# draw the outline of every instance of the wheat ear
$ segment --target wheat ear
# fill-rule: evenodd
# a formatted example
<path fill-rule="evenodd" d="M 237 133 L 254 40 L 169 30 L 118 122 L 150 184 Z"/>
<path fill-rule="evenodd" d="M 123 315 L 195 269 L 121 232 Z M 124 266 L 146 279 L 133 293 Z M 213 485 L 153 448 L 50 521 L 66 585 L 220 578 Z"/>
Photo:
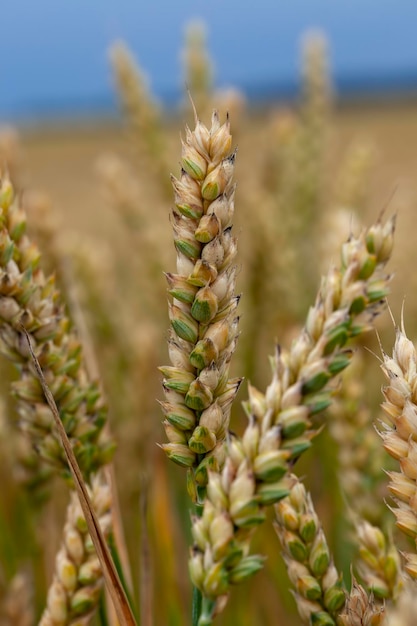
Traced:
<path fill-rule="evenodd" d="M 368 595 L 364 588 L 353 578 L 352 585 L 352 589 L 346 601 L 343 613 L 339 614 L 339 624 L 342 626 L 381 626 L 385 623 L 384 619 L 385 615 L 385 609 L 375 602 L 372 593 Z"/>
<path fill-rule="evenodd" d="M 28 341 L 43 370 L 45 379 L 55 398 L 62 423 L 72 444 L 75 455 L 87 482 L 91 485 L 95 502 L 106 502 L 106 514 L 110 508 L 110 490 L 103 477 L 93 477 L 111 458 L 115 444 L 103 433 L 107 412 L 97 384 L 90 382 L 83 363 L 81 345 L 71 328 L 53 278 L 46 278 L 40 267 L 40 253 L 25 233 L 26 216 L 16 200 L 13 201 L 13 186 L 5 176 L 0 183 L 0 349 L 17 367 L 20 377 L 13 385 L 21 427 L 43 459 L 70 478 L 65 455 L 31 357 Z M 48 596 L 47 607 L 40 623 L 45 624 L 71 624 L 75 615 L 80 622 L 86 624 L 98 599 L 97 593 L 91 590 L 101 586 L 101 568 L 91 566 L 88 549 L 85 545 L 75 560 L 69 550 L 68 536 L 73 537 L 72 528 L 85 535 L 85 527 L 75 513 L 73 500 L 68 509 L 63 545 L 57 557 L 55 577 Z M 108 533 L 108 524 L 104 530 Z"/>
<path fill-rule="evenodd" d="M 207 36 L 205 25 L 200 21 L 195 20 L 187 24 L 186 28 L 184 46 L 181 54 L 185 84 L 192 94 L 197 109 L 202 117 L 210 113 L 213 101 L 213 65 L 208 53 L 206 40 Z"/>
<path fill-rule="evenodd" d="M 289 496 L 285 498 L 275 505 L 276 522 L 274 526 L 283 548 L 283 554 L 289 577 L 296 590 L 295 597 L 300 615 L 305 623 L 321 626 L 328 626 L 335 625 L 338 613 L 345 601 L 345 594 L 343 588 L 341 576 L 337 571 L 333 563 L 322 526 L 314 509 L 310 494 L 306 492 L 305 486 L 294 477 L 295 483 Z"/>
<path fill-rule="evenodd" d="M 384 400 L 382 407 L 385 414 L 385 422 L 380 425 L 380 432 L 385 450 L 400 464 L 399 472 L 389 471 L 388 475 L 390 480 L 388 487 L 396 505 L 392 510 L 396 518 L 396 525 L 417 544 L 417 407 L 417 357 L 414 345 L 406 336 L 404 328 L 397 328 L 392 358 L 383 352 L 383 359 L 382 368 L 389 383 L 383 388 Z M 405 569 L 412 578 L 417 579 L 417 549 L 413 552 L 403 552 L 406 562 Z"/>
<path fill-rule="evenodd" d="M 386 615 L 386 619 L 384 623 L 387 626 L 414 626 L 416 621 L 417 607 L 417 598 L 415 585 L 414 581 L 408 581 L 405 585 L 403 592 L 400 595 L 396 604 L 387 608 Z"/>
<path fill-rule="evenodd" d="M 246 578 L 261 567 L 262 558 L 249 555 L 249 545 L 254 528 L 265 520 L 265 505 L 274 504 L 290 493 L 293 482 L 286 474 L 300 455 L 310 447 L 312 438 L 317 432 L 311 421 L 312 417 L 329 405 L 331 389 L 330 381 L 349 364 L 352 352 L 344 347 L 349 339 L 369 330 L 372 321 L 383 306 L 389 278 L 383 269 L 391 253 L 393 242 L 394 220 L 385 223 L 379 222 L 356 238 L 352 236 L 342 249 L 342 269 L 332 269 L 323 281 L 314 307 L 310 309 L 305 328 L 288 353 L 278 350 L 273 361 L 273 380 L 264 394 L 251 387 L 246 409 L 249 416 L 249 424 L 241 440 L 235 437 L 230 438 L 225 465 L 221 473 L 211 471 L 207 491 L 207 498 L 201 518 L 193 521 L 193 535 L 195 543 L 190 562 L 191 578 L 206 598 L 206 615 L 200 624 L 208 623 L 216 608 L 216 599 L 228 593 L 231 584 Z"/>
<path fill-rule="evenodd" d="M 362 400 L 365 390 L 363 358 L 356 354 L 351 367 L 343 377 L 343 382 L 329 410 L 330 415 L 329 424 L 331 434 L 338 445 L 339 472 L 339 481 L 352 514 L 354 541 L 357 551 L 354 568 L 367 590 L 372 592 L 377 600 L 396 597 L 402 585 L 402 574 L 399 554 L 389 533 L 381 530 L 386 527 L 386 519 L 387 510 L 384 504 L 385 486 L 381 469 L 387 461 L 386 454 L 379 444 L 377 435 L 371 427 L 372 421 L 371 412 Z"/>
<path fill-rule="evenodd" d="M 33 582 L 30 577 L 22 571 L 14 576 L 10 582 L 2 599 L 0 607 L 0 624 L 3 626 L 32 626 L 34 622 L 33 595 Z"/>
<path fill-rule="evenodd" d="M 172 365 L 159 368 L 164 376 L 163 385 L 166 401 L 161 403 L 165 418 L 164 425 L 169 442 L 161 446 L 170 459 L 189 469 L 188 489 L 194 501 L 202 500 L 209 467 L 219 469 L 224 459 L 223 444 L 228 428 L 231 404 L 242 380 L 228 378 L 229 365 L 238 337 L 238 321 L 236 310 L 239 299 L 234 295 L 235 283 L 235 269 L 232 264 L 236 253 L 236 242 L 231 233 L 235 187 L 232 179 L 234 166 L 235 154 L 230 154 L 231 138 L 228 119 L 221 126 L 218 114 L 214 111 L 210 130 L 197 119 L 194 132 L 187 128 L 182 153 L 182 170 L 180 179 L 172 178 L 175 195 L 175 208 L 172 213 L 172 223 L 177 254 L 177 273 L 166 273 L 169 294 L 173 298 L 168 307 L 172 330 L 169 340 L 169 354 Z"/>
<path fill-rule="evenodd" d="M 368 591 L 371 591 L 376 599 L 397 598 L 403 586 L 403 575 L 399 553 L 391 537 L 384 534 L 381 529 L 364 520 L 357 520 L 355 524 L 356 537 L 358 548 L 358 555 L 356 559 L 355 566 L 358 574 Z"/>
<path fill-rule="evenodd" d="M 22 330 L 22 325 L 29 334 L 31 343 L 45 374 L 46 379 L 56 399 L 67 434 L 72 439 L 76 456 L 81 468 L 87 476 L 107 462 L 111 457 L 114 447 L 113 443 L 100 436 L 106 420 L 106 408 L 103 404 L 97 384 L 89 381 L 83 366 L 81 346 L 65 313 L 53 276 L 46 278 L 40 267 L 40 253 L 25 233 L 26 225 L 26 215 L 17 202 L 13 202 L 13 188 L 8 178 L 2 178 L 0 184 L 0 352 L 14 363 L 21 377 L 13 384 L 12 391 L 16 399 L 21 428 L 28 436 L 43 459 L 67 474 L 67 463 L 58 437 L 52 426 L 51 414 L 43 395 L 42 389 L 31 362 L 28 346 Z"/>
<path fill-rule="evenodd" d="M 129 128 L 129 138 L 138 160 L 139 169 L 145 167 L 147 171 L 153 175 L 161 175 L 164 179 L 167 169 L 164 159 L 165 149 L 158 107 L 150 95 L 147 82 L 130 51 L 122 41 L 113 45 L 110 51 L 111 61 L 118 94 Z"/>
<path fill-rule="evenodd" d="M 48 593 L 46 607 L 38 626 L 79 626 L 88 624 L 96 608 L 103 583 L 101 566 L 89 533 L 77 494 L 72 492 L 63 533 L 63 542 L 56 557 L 54 578 Z M 103 473 L 99 473 L 91 479 L 90 495 L 104 536 L 108 537 L 112 528 L 111 509 L 111 491 Z"/>

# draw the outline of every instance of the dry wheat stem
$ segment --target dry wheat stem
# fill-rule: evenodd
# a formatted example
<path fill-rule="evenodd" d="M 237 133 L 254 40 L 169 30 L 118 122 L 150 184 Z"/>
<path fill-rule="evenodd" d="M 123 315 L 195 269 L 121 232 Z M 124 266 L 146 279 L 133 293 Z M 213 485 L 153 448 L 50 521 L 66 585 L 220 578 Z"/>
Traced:
<path fill-rule="evenodd" d="M 89 570 L 90 574 L 89 582 L 100 584 L 103 575 L 107 583 L 107 588 L 112 598 L 121 626 L 135 626 L 135 621 L 107 545 L 109 530 L 106 532 L 102 530 L 103 521 L 98 519 L 98 515 L 93 504 L 79 466 L 64 427 L 55 401 L 46 381 L 39 363 L 34 353 L 27 330 L 23 329 L 32 359 L 48 405 L 51 410 L 57 430 L 61 439 L 73 480 L 78 499 L 85 521 L 88 532 L 100 566 Z M 109 526 L 113 523 L 111 512 L 112 495 L 107 473 L 103 469 L 101 479 L 97 483 L 96 499 L 103 498 L 108 502 L 109 515 L 110 519 Z M 84 609 L 87 615 L 97 602 L 97 598 L 93 596 L 90 600 L 91 607 L 85 607 L 83 602 L 77 612 L 83 615 Z M 73 600 L 73 589 L 68 588 L 69 596 L 69 601 Z M 59 570 L 60 563 L 57 559 L 57 569 Z M 71 504 L 69 516 L 71 525 Z M 94 481 L 90 475 L 89 482 Z M 53 583 L 51 589 L 55 588 Z"/>

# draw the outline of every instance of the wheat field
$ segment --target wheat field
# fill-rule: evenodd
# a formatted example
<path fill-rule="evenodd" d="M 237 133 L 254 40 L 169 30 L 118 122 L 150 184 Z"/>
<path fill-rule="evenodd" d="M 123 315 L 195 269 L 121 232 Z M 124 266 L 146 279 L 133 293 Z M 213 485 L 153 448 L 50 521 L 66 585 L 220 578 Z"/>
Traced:
<path fill-rule="evenodd" d="M 158 625 L 259 624 L 397 624 L 412 625 L 413 604 L 403 588 L 416 578 L 415 554 L 408 553 L 403 567 L 397 550 L 413 550 L 417 529 L 413 507 L 415 490 L 404 459 L 414 462 L 414 422 L 405 408 L 412 400 L 415 358 L 409 337 L 417 337 L 415 216 L 417 197 L 417 106 L 412 98 L 339 103 L 329 91 L 320 46 L 313 42 L 301 93 L 296 102 L 251 107 L 241 94 L 215 94 L 203 80 L 206 69 L 200 49 L 190 49 L 189 85 L 202 125 L 187 98 L 176 113 L 161 113 L 142 86 L 122 48 L 115 53 L 114 62 L 124 119 L 54 122 L 0 132 L 0 153 L 12 180 L 2 171 L 2 271 L 7 274 L 0 313 L 1 351 L 16 367 L 2 361 L 1 447 L 3 492 L 0 502 L 0 626 L 123 624 L 101 592 L 101 572 L 54 427 L 38 406 L 44 403 L 29 352 L 22 349 L 21 326 L 34 335 L 34 350 L 54 391 L 82 404 L 65 421 L 99 520 L 136 613 L 125 624 Z M 291 370 L 295 397 L 289 415 L 274 397 Z M 200 343 L 208 338 L 219 349 L 202 367 L 195 365 Z M 272 451 L 273 427 L 259 425 L 274 410 L 282 438 Z M 235 505 L 250 482 L 255 493 L 247 508 Z M 268 559 L 247 556 L 254 525 L 266 521 L 250 547 Z M 327 562 L 317 567 L 313 556 L 294 556 L 295 549 L 315 551 Z M 392 540 L 394 520 L 413 540 Z M 33 289 L 44 305 L 27 311 Z M 72 541 L 80 544 L 86 562 L 78 563 Z M 71 381 L 53 378 L 57 362 Z M 300 520 L 310 520 L 309 540 L 303 537 Z M 400 475 L 382 448 L 402 463 Z M 352 361 L 341 383 L 332 379 Z M 383 503 L 393 496 L 395 517 Z M 401 331 L 392 324 L 403 316 L 406 325 Z M 188 192 L 202 204 L 188 206 Z M 171 298 L 168 318 L 165 273 Z M 304 366 L 312 379 L 297 379 Z M 241 487 L 232 486 L 239 476 L 248 479 Z M 66 306 L 58 299 L 52 271 Z M 19 282 L 7 292 L 10 277 Z M 237 392 L 229 426 L 230 405 Z M 395 215 L 395 245 L 391 254 Z"/>

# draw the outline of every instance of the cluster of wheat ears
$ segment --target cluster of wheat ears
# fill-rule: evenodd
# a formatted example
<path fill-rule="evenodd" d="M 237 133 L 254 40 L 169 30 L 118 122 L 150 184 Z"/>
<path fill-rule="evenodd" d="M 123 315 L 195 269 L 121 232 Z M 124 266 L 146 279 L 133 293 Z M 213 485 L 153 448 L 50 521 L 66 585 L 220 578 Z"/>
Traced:
<path fill-rule="evenodd" d="M 262 181 L 269 191 L 249 199 L 252 214 L 244 245 L 254 243 L 255 251 L 250 259 L 255 275 L 246 282 L 255 313 L 248 312 L 250 336 L 245 348 L 247 371 L 232 377 L 230 368 L 239 337 L 239 296 L 236 292 L 238 242 L 233 225 L 235 209 L 235 152 L 228 116 L 214 110 L 209 127 L 200 120 L 199 108 L 205 86 L 204 56 L 190 37 L 190 86 L 196 90 L 193 130 L 186 126 L 182 141 L 180 174 L 171 177 L 174 204 L 170 216 L 177 266 L 164 268 L 168 294 L 168 364 L 160 367 L 164 400 L 159 402 L 167 441 L 158 443 L 168 458 L 183 468 L 183 508 L 190 510 L 189 574 L 193 588 L 191 618 L 193 626 L 209 626 L 223 613 L 234 588 L 261 571 L 269 554 L 253 553 L 253 540 L 259 528 L 274 525 L 288 576 L 279 575 L 279 587 L 291 586 L 301 622 L 318 626 L 412 625 L 417 606 L 414 587 L 417 576 L 417 354 L 402 325 L 397 328 L 392 358 L 382 348 L 380 360 L 385 377 L 383 416 L 375 422 L 379 436 L 373 437 L 372 420 L 356 396 L 354 346 L 373 328 L 376 317 L 385 310 L 390 276 L 385 269 L 393 249 L 395 220 L 381 217 L 372 226 L 349 234 L 341 249 L 341 261 L 326 272 L 303 324 L 293 330 L 289 349 L 276 345 L 271 361 L 270 381 L 262 391 L 253 383 L 242 383 L 242 374 L 255 376 L 261 322 L 269 319 L 257 299 L 266 298 L 260 288 L 271 289 L 268 265 L 273 248 L 261 249 L 281 226 L 271 219 L 272 198 L 293 203 L 302 216 L 286 224 L 301 267 L 309 267 L 308 246 L 304 247 L 305 228 L 312 227 L 318 173 L 314 162 L 324 101 L 313 97 L 314 120 L 306 107 L 306 120 L 288 154 L 270 153 L 291 183 L 277 194 L 274 181 Z M 19 427 L 30 444 L 20 455 L 25 471 L 26 486 L 35 491 L 59 474 L 69 487 L 69 502 L 53 575 L 39 624 L 43 626 L 73 626 L 91 623 L 147 626 L 152 623 L 151 584 L 146 585 L 147 544 L 141 551 L 142 582 L 141 605 L 137 613 L 126 558 L 113 465 L 114 441 L 91 347 L 80 345 L 89 335 L 70 319 L 53 274 L 46 274 L 41 252 L 30 236 L 21 194 L 15 192 L 6 168 L 0 177 L 0 350 L 19 374 L 11 383 Z M 350 584 L 337 566 L 311 495 L 296 472 L 298 459 L 314 445 L 326 422 L 332 438 L 341 445 L 341 482 L 349 508 L 356 553 Z M 131 108 L 131 132 L 141 136 L 142 156 L 149 179 L 159 177 L 165 166 L 158 146 L 154 108 L 145 106 L 124 50 L 114 53 L 127 109 Z M 128 225 L 134 251 L 139 245 L 143 253 L 137 284 L 147 293 L 146 272 L 155 257 L 145 257 L 154 244 L 131 222 L 135 194 L 141 194 L 116 162 L 105 162 L 106 177 Z M 17 575 L 3 584 L 1 623 L 27 626 L 34 622 L 22 577 Z M 140 335 L 141 360 L 124 366 L 139 371 L 141 412 L 153 411 L 144 405 L 153 354 L 146 354 L 146 339 Z M 394 544 L 392 528 L 384 522 L 385 505 L 376 486 L 386 466 L 389 483 L 389 507 L 399 529 L 412 540 Z M 240 435 L 231 430 L 230 416 L 238 391 L 247 419 Z M 149 467 L 152 429 L 142 428 L 138 463 Z M 175 541 L 170 516 L 161 520 L 160 542 Z M 83 327 L 83 319 L 67 288 L 72 316 Z M 46 255 L 58 265 L 66 285 L 64 269 L 56 249 Z M 302 185 L 283 159 L 302 167 Z M 159 603 L 168 602 L 169 586 L 158 585 Z M 278 131 L 287 150 L 291 122 Z M 131 333 L 122 348 L 134 351 L 135 339 Z M 338 382 L 345 367 L 353 370 L 340 387 Z M 260 551 L 278 552 L 269 541 Z M 397 467 L 388 464 L 383 449 L 395 460 Z M 367 493 L 360 481 L 369 480 L 372 487 Z M 282 267 L 294 260 L 290 249 Z M 277 284 L 281 294 L 288 293 L 288 286 Z M 128 327 L 132 320 L 124 318 L 119 327 Z M 227 623 L 245 623 L 232 616 Z M 165 623 L 184 623 L 174 617 Z M 324 94 L 322 83 L 314 93 Z"/>

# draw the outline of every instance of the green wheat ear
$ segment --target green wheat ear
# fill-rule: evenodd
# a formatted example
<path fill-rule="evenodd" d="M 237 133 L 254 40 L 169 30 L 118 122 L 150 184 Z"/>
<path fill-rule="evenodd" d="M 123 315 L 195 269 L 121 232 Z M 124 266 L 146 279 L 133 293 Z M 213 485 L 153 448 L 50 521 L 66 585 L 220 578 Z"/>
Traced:
<path fill-rule="evenodd" d="M 114 443 L 101 434 L 108 415 L 96 382 L 89 381 L 83 365 L 81 345 L 67 316 L 53 276 L 45 277 L 40 265 L 41 254 L 26 233 L 26 216 L 14 195 L 13 187 L 7 177 L 2 177 L 0 184 L 0 352 L 15 364 L 20 376 L 11 388 L 16 399 L 21 426 L 42 458 L 65 474 L 67 463 L 58 436 L 52 427 L 49 409 L 44 399 L 42 389 L 31 364 L 30 355 L 21 327 L 23 326 L 29 334 L 33 348 L 45 373 L 46 378 L 58 403 L 62 420 L 69 436 L 74 441 L 74 451 L 81 468 L 87 477 L 109 461 L 114 449 Z"/>
<path fill-rule="evenodd" d="M 220 472 L 210 471 L 206 498 L 201 517 L 193 519 L 193 536 L 195 543 L 190 561 L 191 578 L 211 607 L 212 616 L 229 592 L 231 586 L 236 581 L 235 571 L 244 568 L 248 576 L 259 569 L 261 557 L 247 559 L 254 529 L 265 520 L 267 506 L 278 502 L 290 495 L 298 482 L 288 473 L 302 452 L 309 448 L 319 426 L 313 426 L 312 417 L 328 406 L 332 391 L 331 380 L 350 363 L 352 352 L 345 346 L 349 340 L 369 330 L 376 315 L 384 308 L 385 302 L 374 294 L 387 294 L 389 278 L 384 269 L 392 251 L 395 220 L 384 223 L 378 222 L 357 237 L 351 236 L 342 249 L 342 261 L 340 269 L 332 268 L 322 281 L 314 306 L 310 308 L 304 328 L 288 352 L 278 348 L 272 363 L 273 373 L 272 380 L 264 394 L 250 386 L 249 401 L 244 405 L 250 420 L 242 438 L 230 437 L 226 450 L 225 464 Z M 333 607 L 333 596 L 340 597 L 337 585 L 327 608 Z M 305 549 L 298 540 L 293 547 Z M 311 613 L 317 613 L 317 606 Z"/>
<path fill-rule="evenodd" d="M 193 501 L 203 501 L 209 469 L 220 469 L 224 459 L 224 442 L 228 427 L 231 405 L 240 384 L 240 379 L 228 379 L 229 367 L 238 336 L 237 299 L 235 295 L 235 270 L 233 263 L 236 252 L 236 240 L 231 234 L 235 188 L 233 177 L 235 155 L 231 151 L 231 138 L 228 119 L 221 126 L 218 114 L 213 112 L 211 128 L 207 128 L 197 118 L 194 132 L 187 127 L 185 139 L 182 143 L 182 171 L 179 179 L 172 177 L 175 199 L 175 208 L 172 213 L 172 222 L 177 259 L 177 272 L 166 274 L 170 298 L 169 309 L 171 332 L 168 344 L 171 365 L 159 368 L 164 377 L 163 384 L 166 401 L 161 403 L 165 419 L 164 426 L 169 442 L 161 446 L 171 460 L 187 468 L 189 473 L 188 489 Z"/>

